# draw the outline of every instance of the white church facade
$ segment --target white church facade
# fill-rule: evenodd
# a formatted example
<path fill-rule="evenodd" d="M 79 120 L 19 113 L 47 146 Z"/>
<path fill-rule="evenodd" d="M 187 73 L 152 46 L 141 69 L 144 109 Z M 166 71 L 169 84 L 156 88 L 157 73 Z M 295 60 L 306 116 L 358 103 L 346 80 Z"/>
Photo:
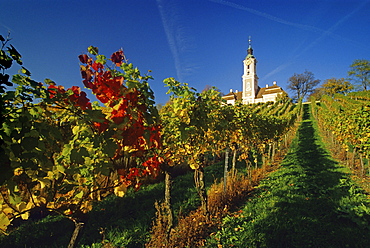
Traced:
<path fill-rule="evenodd" d="M 242 91 L 235 90 L 234 92 L 231 88 L 229 93 L 223 96 L 223 99 L 226 100 L 227 104 L 235 104 L 236 101 L 241 100 L 243 104 L 249 104 L 272 101 L 275 102 L 278 96 L 284 93 L 284 91 L 281 87 L 277 86 L 275 80 L 272 86 L 267 85 L 263 88 L 258 87 L 258 78 L 256 69 L 257 61 L 253 54 L 253 50 L 251 44 L 251 39 L 249 39 L 249 46 L 247 51 L 247 55 L 243 62 L 244 66 L 244 72 L 242 76 Z"/>

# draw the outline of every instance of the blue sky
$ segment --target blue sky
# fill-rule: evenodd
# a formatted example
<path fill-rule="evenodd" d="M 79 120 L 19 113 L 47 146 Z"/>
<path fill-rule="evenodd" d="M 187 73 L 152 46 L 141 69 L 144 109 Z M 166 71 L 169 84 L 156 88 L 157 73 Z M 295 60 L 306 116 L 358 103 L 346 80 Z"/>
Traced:
<path fill-rule="evenodd" d="M 73 85 L 83 87 L 79 69 L 78 55 L 85 52 L 90 45 L 99 47 L 100 52 L 108 56 L 122 47 L 127 57 L 144 75 L 149 70 L 154 79 L 149 83 L 156 94 L 156 102 L 164 104 L 169 99 L 162 80 L 168 77 L 175 77 L 178 81 L 185 82 L 200 91 L 208 85 L 215 86 L 227 94 L 230 88 L 241 90 L 242 62 L 246 55 L 248 46 L 248 37 L 251 36 L 254 54 L 258 61 L 257 72 L 261 88 L 275 81 L 285 89 L 289 78 L 295 73 L 302 73 L 306 70 L 313 72 L 315 77 L 321 80 L 346 77 L 350 65 L 356 59 L 370 59 L 370 0 L 258 0 L 189 0 L 185 1 L 167 0 L 80 1 L 64 0 L 1 0 L 0 5 L 0 33 L 5 37 L 11 31 L 12 43 L 23 56 L 24 66 L 31 71 L 33 79 L 40 81 L 49 78 L 67 88 Z"/>

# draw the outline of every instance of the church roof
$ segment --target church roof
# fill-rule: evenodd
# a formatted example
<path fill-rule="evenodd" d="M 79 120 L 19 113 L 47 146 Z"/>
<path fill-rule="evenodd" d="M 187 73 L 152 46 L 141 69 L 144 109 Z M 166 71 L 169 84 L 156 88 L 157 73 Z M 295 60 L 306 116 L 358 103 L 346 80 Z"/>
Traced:
<path fill-rule="evenodd" d="M 231 92 L 223 96 L 222 98 L 226 100 L 239 100 L 242 99 L 242 91 L 237 91 L 239 92 Z M 235 98 L 236 96 L 236 99 Z"/>
<path fill-rule="evenodd" d="M 284 92 L 282 88 L 276 85 L 271 85 L 273 86 L 263 87 L 265 88 L 260 88 L 257 93 L 256 98 L 262 98 L 263 96 L 264 95 L 280 93 Z"/>
<path fill-rule="evenodd" d="M 262 88 L 258 87 L 257 92 L 257 94 L 255 98 L 263 98 L 264 95 L 266 95 L 280 93 L 284 92 L 284 91 L 281 87 L 276 85 L 271 85 L 273 86 L 270 86 Z M 223 99 L 227 100 L 241 100 L 243 92 L 241 91 L 237 91 L 239 92 L 230 92 L 222 97 Z M 236 99 L 235 98 L 236 96 Z"/>

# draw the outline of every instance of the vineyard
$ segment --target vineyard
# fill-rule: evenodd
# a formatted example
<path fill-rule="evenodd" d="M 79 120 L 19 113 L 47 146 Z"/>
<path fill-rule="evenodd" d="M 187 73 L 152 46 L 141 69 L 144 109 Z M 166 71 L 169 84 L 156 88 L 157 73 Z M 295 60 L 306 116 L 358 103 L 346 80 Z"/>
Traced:
<path fill-rule="evenodd" d="M 311 114 L 310 104 L 304 104 L 303 119 L 288 153 L 282 162 L 280 168 L 272 173 L 256 187 L 252 197 L 245 202 L 239 210 L 224 218 L 221 228 L 211 234 L 207 242 L 207 247 L 339 247 L 367 247 L 370 241 L 369 232 L 370 214 L 370 201 L 369 192 L 366 192 L 354 182 L 349 169 L 345 167 L 332 158 L 321 139 L 316 121 Z"/>
<path fill-rule="evenodd" d="M 233 244 L 234 240 L 225 240 L 224 236 L 229 234 L 218 231 L 228 218 L 241 206 L 270 171 L 276 170 L 286 154 L 293 138 L 301 136 L 297 126 L 310 115 L 307 105 L 303 106 L 302 102 L 294 103 L 287 96 L 282 96 L 275 102 L 250 105 L 241 104 L 229 105 L 224 103 L 219 92 L 213 88 L 199 92 L 187 84 L 171 78 L 163 80 L 171 99 L 161 109 L 157 109 L 149 83 L 152 77 L 143 74 L 129 62 L 121 49 L 109 57 L 100 54 L 97 47 L 89 47 L 86 53 L 79 56 L 82 85 L 94 95 L 98 101 L 91 103 L 87 93 L 77 86 L 66 89 L 52 81 L 37 82 L 31 79 L 31 73 L 22 64 L 21 56 L 8 40 L 0 36 L 2 44 L 0 58 L 1 79 L 0 83 L 1 137 L 0 163 L 1 168 L 0 227 L 2 234 L 0 241 L 1 247 L 196 247 L 208 244 L 222 245 Z M 356 92 L 347 96 L 337 95 L 333 98 L 326 96 L 318 103 L 313 99 L 310 107 L 322 131 L 333 146 L 342 148 L 334 152 L 342 157 L 347 165 L 361 178 L 365 185 L 370 172 L 369 96 L 368 92 Z M 367 222 L 369 208 L 364 207 L 362 212 L 358 210 L 355 215 L 363 215 L 359 220 Z M 18 64 L 21 72 L 10 78 L 6 71 Z M 230 227 L 234 230 L 240 227 Z"/>
<path fill-rule="evenodd" d="M 358 176 L 362 178 L 370 176 L 370 166 L 369 162 L 370 152 L 370 126 L 369 122 L 370 114 L 370 104 L 369 106 L 370 94 L 367 90 L 362 92 L 353 92 L 345 96 L 341 94 L 336 94 L 333 98 L 325 95 L 321 100 L 319 104 L 313 103 L 313 110 L 314 114 L 318 120 L 323 133 L 330 141 L 333 145 L 333 152 L 337 154 L 338 158 L 346 163 L 346 165 L 355 170 Z"/>

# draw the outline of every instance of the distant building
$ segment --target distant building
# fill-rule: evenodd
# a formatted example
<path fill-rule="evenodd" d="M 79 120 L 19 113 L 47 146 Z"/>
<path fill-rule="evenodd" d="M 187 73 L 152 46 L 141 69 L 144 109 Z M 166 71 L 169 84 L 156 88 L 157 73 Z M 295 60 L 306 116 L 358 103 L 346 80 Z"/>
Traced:
<path fill-rule="evenodd" d="M 253 50 L 251 44 L 251 39 L 249 38 L 248 54 L 243 62 L 244 66 L 244 73 L 242 77 L 242 85 L 243 89 L 240 93 L 238 90 L 232 91 L 234 90 L 230 89 L 230 93 L 222 97 L 227 101 L 228 104 L 234 104 L 238 100 L 242 100 L 242 104 L 249 104 L 262 102 L 275 101 L 279 95 L 284 93 L 284 90 L 280 87 L 276 85 L 276 81 L 274 81 L 272 86 L 266 85 L 265 89 L 258 86 L 258 78 L 256 68 L 257 61 L 253 54 Z"/>

